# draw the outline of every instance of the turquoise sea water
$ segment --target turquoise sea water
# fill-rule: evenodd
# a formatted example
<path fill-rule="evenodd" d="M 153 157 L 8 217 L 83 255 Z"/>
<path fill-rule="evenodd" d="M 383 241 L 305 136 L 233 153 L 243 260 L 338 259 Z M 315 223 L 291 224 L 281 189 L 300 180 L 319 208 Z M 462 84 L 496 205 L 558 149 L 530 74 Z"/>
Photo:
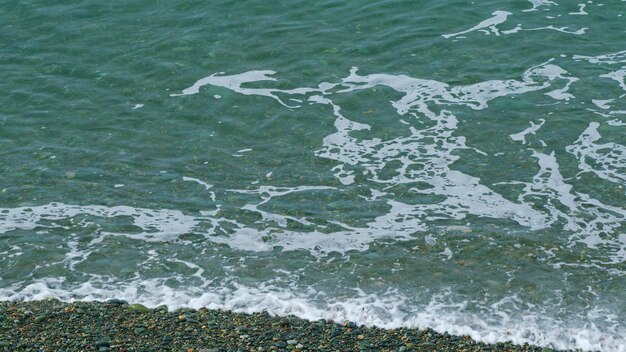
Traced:
<path fill-rule="evenodd" d="M 207 307 L 355 321 L 367 325 L 428 327 L 489 342 L 510 340 L 560 348 L 626 352 L 626 16 L 626 1 L 319 1 L 136 1 L 118 2 L 19 1 L 0 4 L 0 299 L 40 299 L 51 296 L 66 300 L 119 298 L 148 305 Z"/>

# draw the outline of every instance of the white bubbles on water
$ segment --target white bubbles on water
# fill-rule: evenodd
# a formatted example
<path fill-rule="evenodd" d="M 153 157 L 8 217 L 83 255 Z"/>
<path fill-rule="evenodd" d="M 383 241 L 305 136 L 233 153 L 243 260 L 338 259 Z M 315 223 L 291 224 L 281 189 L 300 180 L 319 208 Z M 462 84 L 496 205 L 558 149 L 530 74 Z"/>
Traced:
<path fill-rule="evenodd" d="M 80 216 L 90 216 L 107 219 L 111 219 L 128 217 L 132 219 L 132 223 L 139 230 L 135 233 L 103 231 L 99 240 L 106 236 L 124 236 L 145 241 L 168 241 L 176 239 L 183 234 L 190 233 L 198 223 L 196 219 L 177 210 L 161 209 L 156 210 L 130 207 L 131 206 L 117 206 L 111 207 L 94 205 L 80 206 L 54 202 L 45 205 L 10 208 L 0 208 L 0 235 L 15 230 L 31 230 L 39 228 L 64 228 L 63 221 L 75 219 L 79 222 L 84 221 Z"/>
<path fill-rule="evenodd" d="M 548 0 L 527 0 L 532 3 L 532 7 L 531 9 L 523 10 L 523 12 L 528 12 L 537 11 L 540 9 L 545 10 L 549 10 L 541 7 L 549 7 L 553 5 L 558 5 L 556 2 Z"/>
<path fill-rule="evenodd" d="M 613 64 L 626 63 L 626 50 L 618 52 L 594 56 L 580 55 L 574 55 L 573 58 L 575 60 L 585 60 L 590 63 L 597 64 Z"/>
<path fill-rule="evenodd" d="M 222 75 L 214 74 L 199 80 L 191 86 L 185 89 L 179 94 L 170 94 L 172 97 L 198 94 L 201 87 L 208 85 L 223 87 L 245 95 L 256 95 L 270 97 L 277 100 L 278 102 L 286 107 L 291 107 L 274 94 L 277 92 L 282 92 L 288 94 L 305 94 L 311 92 L 319 91 L 318 89 L 302 88 L 297 88 L 293 90 L 283 91 L 275 89 L 255 88 L 245 88 L 241 86 L 246 83 L 264 81 L 275 81 L 276 79 L 270 76 L 275 75 L 275 71 L 267 70 L 254 70 L 235 75 Z"/>
<path fill-rule="evenodd" d="M 601 126 L 598 122 L 591 122 L 588 126 L 574 143 L 566 148 L 568 152 L 576 156 L 579 162 L 578 166 L 582 173 L 592 173 L 602 179 L 620 184 L 626 187 L 626 146 L 612 142 L 598 143 L 602 137 L 597 129 Z M 618 124 L 613 126 L 620 127 Z M 593 166 L 589 163 L 592 162 Z"/>
<path fill-rule="evenodd" d="M 542 127 L 545 122 L 545 119 L 540 119 L 538 124 L 533 123 L 532 121 L 530 122 L 531 126 L 524 130 L 518 133 L 510 135 L 510 138 L 515 141 L 519 141 L 523 143 L 521 144 L 526 144 L 526 136 L 530 134 L 533 135 Z"/>
<path fill-rule="evenodd" d="M 530 15 L 534 12 L 540 10 L 549 11 L 551 6 L 559 4 L 552 1 L 546 0 L 529 0 L 534 7 L 524 10 L 517 14 L 508 11 L 498 10 L 493 12 L 491 17 L 484 20 L 470 28 L 459 32 L 441 35 L 446 39 L 455 38 L 467 38 L 463 35 L 475 32 L 480 32 L 487 36 L 492 34 L 496 36 L 516 34 L 525 31 L 539 31 L 548 30 L 555 31 L 567 34 L 578 35 L 584 35 L 589 28 L 585 27 L 577 29 L 570 29 L 571 25 L 557 25 L 553 24 L 537 27 L 532 27 L 528 28 L 521 24 L 518 24 L 508 29 L 502 29 L 497 26 L 505 24 L 510 17 L 515 18 L 525 14 Z M 570 16 L 583 15 L 589 15 L 584 10 L 586 4 L 579 4 L 579 11 L 575 12 L 569 13 Z M 546 16 L 543 20 L 548 19 L 555 22 L 561 15 L 557 16 Z"/>
<path fill-rule="evenodd" d="M 626 69 L 621 69 L 619 70 L 613 71 L 609 73 L 601 75 L 600 77 L 609 78 L 614 80 L 617 81 L 621 88 L 625 91 L 626 91 L 626 80 L 625 82 L 626 74 Z"/>
<path fill-rule="evenodd" d="M 300 233 L 287 231 L 279 236 L 270 236 L 272 229 L 259 231 L 242 226 L 230 236 L 213 239 L 243 249 L 266 250 L 275 244 L 285 249 L 314 248 L 328 250 L 367 249 L 367 243 L 382 234 L 394 234 L 395 238 L 409 239 L 418 231 L 428 230 L 430 222 L 440 219 L 461 220 L 470 215 L 486 218 L 511 220 L 530 230 L 546 229 L 556 224 L 558 219 L 567 221 L 563 229 L 577 233 L 579 239 L 591 247 L 606 241 L 618 250 L 625 245 L 615 239 L 601 240 L 621 225 L 626 213 L 624 209 L 599 202 L 584 194 L 575 193 L 559 172 L 559 166 L 554 153 L 534 151 L 533 156 L 537 159 L 539 171 L 532 181 L 503 181 L 496 184 L 526 185 L 516 202 L 501 196 L 477 177 L 466 174 L 451 167 L 460 158 L 457 151 L 470 150 L 484 154 L 481 150 L 467 146 L 465 138 L 458 135 L 458 118 L 441 106 L 465 106 L 473 110 L 484 110 L 493 99 L 539 91 L 557 101 L 567 101 L 575 98 L 568 90 L 578 79 L 549 60 L 524 72 L 519 80 L 492 80 L 464 86 L 453 86 L 433 80 L 413 78 L 405 75 L 378 74 L 360 75 L 355 67 L 339 82 L 322 82 L 315 88 L 299 88 L 286 90 L 258 88 L 242 88 L 242 84 L 256 79 L 273 80 L 271 71 L 256 71 L 226 76 L 213 75 L 198 81 L 182 93 L 197 93 L 202 85 L 216 84 L 246 95 L 256 94 L 280 100 L 276 94 L 307 96 L 310 103 L 328 106 L 333 113 L 335 131 L 322 139 L 322 147 L 314 152 L 316 156 L 338 162 L 332 170 L 341 185 L 350 186 L 355 182 L 355 175 L 364 175 L 373 193 L 384 194 L 388 208 L 387 214 L 379 216 L 364 229 L 342 224 L 347 231 L 327 236 L 314 230 L 304 236 Z M 333 100 L 332 96 L 367 90 L 381 85 L 403 94 L 390 104 L 400 116 L 407 116 L 414 121 L 407 126 L 408 134 L 390 139 L 373 138 L 357 138 L 355 132 L 372 130 L 372 125 L 351 120 Z M 618 181 L 623 179 L 621 144 L 590 145 L 599 138 L 588 131 L 567 150 L 579 157 L 581 172 L 594 172 L 607 181 Z M 243 209 L 259 213 L 265 222 L 273 222 L 285 229 L 288 221 L 311 225 L 305 218 L 292 218 L 262 210 L 261 206 L 281 194 L 269 194 L 256 204 L 247 204 Z M 410 204 L 395 198 L 387 189 L 403 184 L 423 186 L 408 188 L 416 195 L 434 195 L 444 197 L 439 202 Z M 539 123 L 511 136 L 511 140 L 526 143 L 525 136 L 536 133 L 547 121 L 541 118 Z M 588 157 L 600 163 L 600 167 L 592 169 L 583 161 Z M 396 165 L 394 174 L 391 178 L 383 173 L 392 165 Z M 414 122 L 426 118 L 430 125 L 418 127 Z M 532 198 L 543 198 L 544 205 L 538 209 Z M 575 215 L 583 213 L 592 218 L 582 221 Z M 241 193 L 267 193 L 261 188 Z M 275 238 L 269 243 L 261 243 L 260 238 Z M 602 156 L 600 150 L 612 150 L 609 155 Z"/>
<path fill-rule="evenodd" d="M 570 12 L 569 15 L 588 15 L 588 14 L 585 10 L 586 4 L 582 3 L 577 5 L 579 8 L 577 12 Z"/>
<path fill-rule="evenodd" d="M 507 11 L 495 11 L 492 13 L 492 17 L 485 20 L 474 26 L 469 29 L 460 32 L 449 34 L 444 34 L 443 37 L 445 38 L 449 38 L 457 36 L 478 30 L 489 29 L 489 31 L 496 35 L 500 35 L 500 31 L 498 30 L 497 25 L 504 23 L 507 19 L 512 13 Z"/>

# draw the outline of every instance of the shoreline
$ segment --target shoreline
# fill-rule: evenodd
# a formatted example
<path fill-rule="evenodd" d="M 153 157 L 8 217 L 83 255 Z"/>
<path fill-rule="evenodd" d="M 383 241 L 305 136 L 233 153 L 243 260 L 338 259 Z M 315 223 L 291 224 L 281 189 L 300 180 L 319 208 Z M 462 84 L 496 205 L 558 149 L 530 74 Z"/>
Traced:
<path fill-rule="evenodd" d="M 537 351 L 546 352 L 558 350 L 527 345 L 516 345 L 510 342 L 491 344 L 473 341 L 469 336 L 456 336 L 438 333 L 430 329 L 422 330 L 411 328 L 385 329 L 374 327 L 358 326 L 352 322 L 311 321 L 291 316 L 272 316 L 265 312 L 249 314 L 218 310 L 184 308 L 169 312 L 165 306 L 149 309 L 139 304 L 129 304 L 122 300 L 96 301 L 80 301 L 69 303 L 49 299 L 38 301 L 0 301 L 0 351 L 177 351 L 200 352 L 237 351 L 392 351 L 406 352 L 411 351 Z"/>

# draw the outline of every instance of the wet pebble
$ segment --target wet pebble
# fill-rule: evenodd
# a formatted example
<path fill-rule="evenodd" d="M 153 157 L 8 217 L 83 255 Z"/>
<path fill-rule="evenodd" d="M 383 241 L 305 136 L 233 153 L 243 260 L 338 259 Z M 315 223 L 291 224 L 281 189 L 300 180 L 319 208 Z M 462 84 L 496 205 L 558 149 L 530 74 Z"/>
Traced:
<path fill-rule="evenodd" d="M 25 350 L 29 348 L 36 350 L 65 351 L 93 350 L 100 351 L 160 351 L 164 350 L 204 352 L 219 351 L 324 351 L 467 351 L 547 352 L 554 350 L 503 343 L 489 345 L 472 341 L 468 336 L 460 337 L 437 333 L 431 330 L 401 329 L 391 330 L 363 327 L 351 322 L 340 324 L 325 320 L 311 322 L 293 317 L 273 317 L 266 313 L 245 314 L 205 309 L 195 310 L 187 309 L 169 312 L 165 309 L 149 309 L 141 305 L 111 302 L 100 303 L 96 302 L 67 304 L 52 300 L 27 302 L 0 302 L 0 328 L 14 333 L 0 337 L 0 350 Z M 24 312 L 30 312 L 28 317 L 24 317 Z M 38 320 L 39 316 L 47 318 Z"/>
<path fill-rule="evenodd" d="M 287 346 L 287 343 L 283 341 L 278 341 L 274 343 L 275 348 L 276 347 L 283 348 Z"/>

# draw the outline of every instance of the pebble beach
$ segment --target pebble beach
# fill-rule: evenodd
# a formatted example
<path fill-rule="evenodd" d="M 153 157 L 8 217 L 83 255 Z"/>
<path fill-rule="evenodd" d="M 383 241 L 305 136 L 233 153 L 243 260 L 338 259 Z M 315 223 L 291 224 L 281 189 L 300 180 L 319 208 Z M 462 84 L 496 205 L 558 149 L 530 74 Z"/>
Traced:
<path fill-rule="evenodd" d="M 0 351 L 157 351 L 215 352 L 222 351 L 387 351 L 536 351 L 547 352 L 556 350 L 526 345 L 515 345 L 511 343 L 486 344 L 473 341 L 469 336 L 453 336 L 432 331 L 405 328 L 390 330 L 371 327 L 359 326 L 351 322 L 337 322 L 324 320 L 310 321 L 291 316 L 280 317 L 262 313 L 248 314 L 202 308 L 170 311 L 165 306 L 149 309 L 139 304 L 132 304 L 119 300 L 103 302 L 80 302 L 66 303 L 51 299 L 39 301 L 5 301 L 0 303 Z"/>

